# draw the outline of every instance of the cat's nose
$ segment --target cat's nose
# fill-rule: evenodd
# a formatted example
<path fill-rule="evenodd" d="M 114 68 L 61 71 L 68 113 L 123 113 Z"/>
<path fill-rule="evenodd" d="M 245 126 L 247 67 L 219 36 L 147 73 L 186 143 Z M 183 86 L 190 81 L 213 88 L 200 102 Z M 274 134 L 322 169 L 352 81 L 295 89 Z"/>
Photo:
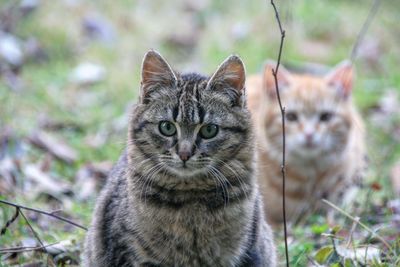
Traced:
<path fill-rule="evenodd" d="M 185 162 L 190 159 L 191 155 L 191 152 L 189 151 L 183 150 L 185 151 L 179 151 L 179 154 L 178 152 L 180 159 L 184 162 Z"/>
<path fill-rule="evenodd" d="M 306 133 L 305 136 L 306 142 L 307 144 L 311 144 L 313 141 L 313 133 Z"/>
<path fill-rule="evenodd" d="M 192 155 L 192 147 L 191 143 L 186 141 L 182 141 L 178 146 L 178 155 L 183 162 L 185 162 L 190 159 L 190 158 Z"/>

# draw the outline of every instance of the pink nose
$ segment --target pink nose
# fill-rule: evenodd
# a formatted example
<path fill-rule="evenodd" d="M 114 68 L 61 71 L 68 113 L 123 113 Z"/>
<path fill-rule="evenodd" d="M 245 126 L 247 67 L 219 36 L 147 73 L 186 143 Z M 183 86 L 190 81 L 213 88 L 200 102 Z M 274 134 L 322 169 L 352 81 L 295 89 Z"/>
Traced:
<path fill-rule="evenodd" d="M 184 150 L 183 151 L 179 151 L 178 156 L 179 154 L 180 159 L 185 162 L 191 157 L 191 155 L 190 151 Z"/>
<path fill-rule="evenodd" d="M 312 143 L 313 138 L 313 134 L 311 133 L 307 133 L 306 135 L 305 133 L 306 142 L 308 143 Z"/>

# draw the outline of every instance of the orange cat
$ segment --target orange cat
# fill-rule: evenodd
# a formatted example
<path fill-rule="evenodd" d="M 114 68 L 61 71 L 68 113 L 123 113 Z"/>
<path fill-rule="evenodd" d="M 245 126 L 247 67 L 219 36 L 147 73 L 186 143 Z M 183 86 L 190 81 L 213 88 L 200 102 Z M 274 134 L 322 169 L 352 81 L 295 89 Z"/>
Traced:
<path fill-rule="evenodd" d="M 321 199 L 326 198 L 334 202 L 346 195 L 351 186 L 356 184 L 364 165 L 364 127 L 363 122 L 352 101 L 351 94 L 352 89 L 353 71 L 351 63 L 346 61 L 340 64 L 329 73 L 322 77 L 309 74 L 293 74 L 281 66 L 278 73 L 278 80 L 282 102 L 286 109 L 286 210 L 288 220 L 295 221 L 307 212 L 321 205 Z M 279 223 L 282 219 L 282 186 L 281 165 L 282 151 L 281 116 L 275 92 L 275 84 L 271 69 L 275 67 L 275 63 L 267 63 L 263 75 L 250 77 L 247 83 L 248 104 L 252 114 L 252 119 L 256 129 L 258 157 L 258 179 L 264 199 L 266 212 L 272 223 Z"/>

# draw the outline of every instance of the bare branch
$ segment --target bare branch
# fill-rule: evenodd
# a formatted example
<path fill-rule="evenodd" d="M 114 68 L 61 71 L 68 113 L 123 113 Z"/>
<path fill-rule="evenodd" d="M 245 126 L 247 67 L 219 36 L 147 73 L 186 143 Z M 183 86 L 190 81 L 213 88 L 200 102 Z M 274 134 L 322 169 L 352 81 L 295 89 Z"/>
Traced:
<path fill-rule="evenodd" d="M 82 229 L 87 231 L 87 228 L 77 223 L 65 218 L 52 213 L 51 213 L 37 209 L 32 208 L 9 202 L 8 201 L 0 200 L 0 204 L 1 203 L 11 206 L 21 209 L 32 211 L 38 213 L 43 214 L 47 216 L 52 217 L 61 221 L 65 222 L 74 226 Z"/>
<path fill-rule="evenodd" d="M 31 231 L 42 247 L 44 247 L 44 243 L 43 243 L 38 235 L 34 229 L 25 215 L 21 210 L 20 212 L 21 216 L 22 216 L 27 224 Z M 47 252 L 46 249 L 45 251 Z"/>
<path fill-rule="evenodd" d="M 285 184 L 286 180 L 286 166 L 285 168 L 286 161 L 286 157 L 285 153 L 286 149 L 285 121 L 285 109 L 282 105 L 279 88 L 278 79 L 277 77 L 279 69 L 283 47 L 285 36 L 285 32 L 282 27 L 278 11 L 275 4 L 273 0 L 271 0 L 271 4 L 274 10 L 276 19 L 278 24 L 281 36 L 280 44 L 277 63 L 275 69 L 272 69 L 272 73 L 274 77 L 275 83 L 275 87 L 278 101 L 281 113 L 282 123 L 282 163 L 281 167 L 282 179 L 282 198 L 283 212 L 284 234 L 285 246 L 286 266 L 289 267 L 289 258 L 287 238 L 286 208 Z"/>

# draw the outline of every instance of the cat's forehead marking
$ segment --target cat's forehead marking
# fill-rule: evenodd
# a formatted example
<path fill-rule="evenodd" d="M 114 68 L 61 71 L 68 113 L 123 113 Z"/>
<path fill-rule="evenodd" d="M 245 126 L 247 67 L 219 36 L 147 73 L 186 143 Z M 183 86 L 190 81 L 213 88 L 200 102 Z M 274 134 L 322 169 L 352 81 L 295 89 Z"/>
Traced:
<path fill-rule="evenodd" d="M 293 83 L 292 88 L 288 88 L 285 93 L 285 99 L 287 103 L 288 108 L 291 106 L 298 109 L 304 110 L 315 111 L 320 109 L 327 108 L 335 104 L 336 101 L 335 92 L 332 88 L 328 87 L 321 77 L 302 77 L 300 76 L 295 78 Z"/>
<path fill-rule="evenodd" d="M 192 125 L 201 123 L 203 115 L 202 109 L 200 105 L 200 99 L 201 95 L 200 90 L 204 89 L 204 77 L 196 77 L 196 79 L 183 77 L 185 78 L 180 81 L 179 87 L 180 89 L 179 94 L 178 110 L 176 118 L 176 121 L 188 125 Z"/>

